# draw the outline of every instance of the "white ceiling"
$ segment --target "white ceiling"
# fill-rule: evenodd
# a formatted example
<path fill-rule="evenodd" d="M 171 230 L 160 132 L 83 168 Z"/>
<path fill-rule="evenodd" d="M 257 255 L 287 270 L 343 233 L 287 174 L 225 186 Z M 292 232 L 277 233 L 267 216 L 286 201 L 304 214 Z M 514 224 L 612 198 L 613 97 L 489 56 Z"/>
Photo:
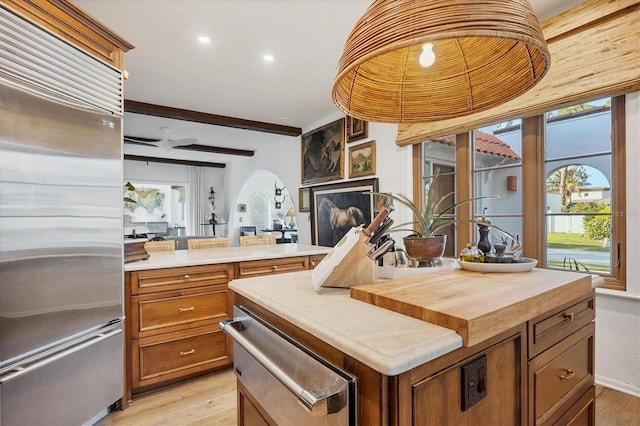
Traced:
<path fill-rule="evenodd" d="M 136 47 L 125 55 L 125 67 L 130 77 L 125 83 L 125 99 L 250 120 L 297 127 L 305 129 L 315 121 L 337 110 L 331 99 L 331 88 L 335 77 L 336 65 L 350 30 L 369 5 L 371 0 L 73 0 L 76 4 Z M 256 150 L 274 140 L 281 140 L 283 136 L 141 115 L 125 113 L 125 135 L 158 139 L 162 138 L 161 125 L 170 127 L 169 139 L 196 137 L 199 144 L 241 149 Z M 207 154 L 132 145 L 125 145 L 125 153 L 228 163 L 235 157 L 219 154 Z M 529 0 L 535 11 L 542 18 L 555 14 L 583 0 Z M 208 45 L 198 44 L 196 38 L 205 34 L 212 40 Z M 269 53 L 276 58 L 272 63 L 265 63 L 261 57 Z"/>

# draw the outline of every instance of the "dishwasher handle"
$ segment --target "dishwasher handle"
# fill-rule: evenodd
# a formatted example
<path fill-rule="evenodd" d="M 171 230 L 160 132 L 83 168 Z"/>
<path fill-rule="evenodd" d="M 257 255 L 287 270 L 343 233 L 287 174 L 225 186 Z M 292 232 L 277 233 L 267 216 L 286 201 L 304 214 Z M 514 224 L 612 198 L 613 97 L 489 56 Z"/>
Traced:
<path fill-rule="evenodd" d="M 242 326 L 242 321 L 250 318 L 248 317 L 241 317 L 224 320 L 219 323 L 220 328 L 255 359 L 259 364 L 288 389 L 291 393 L 295 395 L 308 412 L 314 416 L 323 416 L 338 412 L 346 406 L 346 398 L 342 395 L 345 389 L 333 390 L 306 389 L 297 382 L 277 365 L 239 331 L 235 326 Z"/>

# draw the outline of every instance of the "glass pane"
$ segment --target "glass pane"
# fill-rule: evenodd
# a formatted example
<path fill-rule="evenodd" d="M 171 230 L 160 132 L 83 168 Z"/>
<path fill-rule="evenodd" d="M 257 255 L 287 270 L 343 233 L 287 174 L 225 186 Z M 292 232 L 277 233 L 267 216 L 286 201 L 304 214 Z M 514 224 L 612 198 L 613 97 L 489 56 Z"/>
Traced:
<path fill-rule="evenodd" d="M 522 211 L 522 167 L 510 167 L 476 172 L 475 177 L 475 197 L 491 197 L 475 201 L 475 211 L 477 215 L 487 214 L 490 215 L 521 215 Z"/>
<path fill-rule="evenodd" d="M 611 272 L 612 257 L 611 248 L 611 199 L 612 187 L 610 98 L 556 110 L 547 114 L 546 137 L 546 170 L 547 180 L 546 208 L 547 267 L 606 274 Z"/>

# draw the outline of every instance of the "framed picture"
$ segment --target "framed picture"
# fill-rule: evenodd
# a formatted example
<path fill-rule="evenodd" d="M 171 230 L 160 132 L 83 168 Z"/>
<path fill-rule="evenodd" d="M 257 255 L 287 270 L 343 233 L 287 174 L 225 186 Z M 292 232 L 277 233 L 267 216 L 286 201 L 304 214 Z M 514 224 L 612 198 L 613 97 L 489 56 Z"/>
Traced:
<path fill-rule="evenodd" d="M 344 119 L 340 119 L 305 134 L 301 135 L 301 144 L 302 184 L 307 184 L 342 179 L 344 174 Z"/>
<path fill-rule="evenodd" d="M 351 117 L 347 115 L 346 117 L 347 137 L 347 141 L 348 143 L 367 138 L 368 136 L 368 122 L 366 121 Z"/>
<path fill-rule="evenodd" d="M 374 212 L 374 195 L 364 193 L 378 190 L 378 178 L 373 178 L 311 187 L 311 234 L 312 244 L 334 247 L 351 227 L 369 223 L 372 219 Z"/>
<path fill-rule="evenodd" d="M 299 191 L 299 207 L 298 211 L 301 212 L 309 212 L 310 210 L 310 189 L 308 188 L 300 188 Z"/>
<path fill-rule="evenodd" d="M 376 171 L 375 141 L 371 141 L 349 148 L 349 178 L 375 175 Z"/>

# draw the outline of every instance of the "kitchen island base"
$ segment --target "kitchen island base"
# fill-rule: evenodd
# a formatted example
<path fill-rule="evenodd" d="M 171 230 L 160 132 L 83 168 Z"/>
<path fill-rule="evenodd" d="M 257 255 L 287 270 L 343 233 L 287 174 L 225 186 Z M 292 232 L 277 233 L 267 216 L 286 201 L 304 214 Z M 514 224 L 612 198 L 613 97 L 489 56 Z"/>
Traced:
<path fill-rule="evenodd" d="M 592 293 L 563 305 L 472 346 L 459 348 L 397 375 L 385 375 L 369 367 L 274 313 L 255 301 L 238 293 L 234 295 L 235 305 L 247 308 L 284 333 L 335 365 L 358 379 L 357 404 L 358 424 L 374 425 L 501 424 L 543 425 L 550 424 L 594 424 L 595 401 L 593 376 L 594 306 Z M 462 367 L 486 355 L 486 370 L 481 372 L 487 395 L 471 406 L 463 407 L 464 392 L 479 392 L 477 378 L 473 382 L 473 389 L 462 381 Z M 246 390 L 239 387 L 239 401 L 250 401 L 238 406 L 239 424 L 254 411 L 265 413 Z M 529 345 L 530 333 L 544 334 L 545 349 Z M 266 424 L 270 424 L 268 418 L 260 417 Z"/>

